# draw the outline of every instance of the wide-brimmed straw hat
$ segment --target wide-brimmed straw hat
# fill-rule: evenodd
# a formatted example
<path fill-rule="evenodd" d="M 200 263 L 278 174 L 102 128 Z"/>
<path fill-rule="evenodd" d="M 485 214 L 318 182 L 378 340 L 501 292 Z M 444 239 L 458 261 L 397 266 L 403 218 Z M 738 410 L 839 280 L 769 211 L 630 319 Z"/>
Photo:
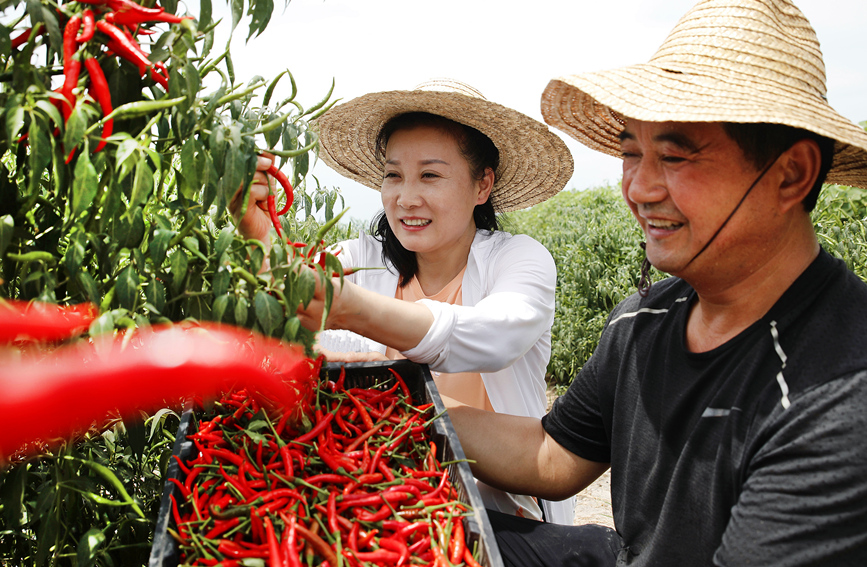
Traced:
<path fill-rule="evenodd" d="M 324 162 L 344 176 L 377 190 L 381 189 L 384 170 L 383 157 L 376 152 L 378 134 L 385 123 L 395 116 L 412 112 L 425 112 L 441 116 L 476 129 L 489 137 L 499 151 L 499 162 L 492 191 L 492 201 L 497 212 L 506 212 L 522 209 L 544 201 L 563 189 L 573 173 L 573 160 L 565 143 L 543 123 L 514 110 L 487 100 L 475 88 L 451 79 L 437 79 L 422 84 L 410 91 L 391 91 L 367 94 L 332 108 L 319 119 L 320 156 Z"/>
<path fill-rule="evenodd" d="M 607 71 L 560 77 L 551 81 L 542 95 L 542 114 L 546 122 L 594 149 L 620 157 L 620 135 L 626 117 L 644 121 L 774 123 L 805 129 L 837 141 L 832 167 L 826 182 L 867 188 L 867 132 L 832 109 L 826 99 L 825 69 L 817 36 L 802 12 L 788 0 L 706 0 L 698 3 L 683 17 L 648 63 Z"/>

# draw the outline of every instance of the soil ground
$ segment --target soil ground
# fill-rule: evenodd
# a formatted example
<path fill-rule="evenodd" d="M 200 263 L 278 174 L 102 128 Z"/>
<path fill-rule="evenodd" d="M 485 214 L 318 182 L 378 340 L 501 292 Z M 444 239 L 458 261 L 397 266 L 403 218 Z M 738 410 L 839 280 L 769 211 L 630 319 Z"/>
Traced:
<path fill-rule="evenodd" d="M 574 520 L 574 525 L 589 524 L 598 524 L 613 528 L 613 519 L 610 498 L 610 471 L 607 471 L 583 491 L 577 495 Z M 554 390 L 549 387 L 548 394 L 548 403 L 549 407 L 556 397 Z"/>

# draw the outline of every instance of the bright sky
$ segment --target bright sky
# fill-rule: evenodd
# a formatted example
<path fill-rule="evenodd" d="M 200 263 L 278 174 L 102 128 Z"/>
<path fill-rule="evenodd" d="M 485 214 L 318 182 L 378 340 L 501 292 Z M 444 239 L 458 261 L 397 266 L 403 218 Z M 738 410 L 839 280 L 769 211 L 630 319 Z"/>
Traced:
<path fill-rule="evenodd" d="M 490 99 L 540 120 L 540 94 L 550 79 L 562 75 L 612 68 L 647 61 L 695 0 L 533 0 L 525 2 L 499 0 L 293 0 L 283 12 L 281 0 L 276 0 L 277 9 L 265 33 L 245 45 L 247 30 L 243 23 L 236 31 L 232 49 L 238 82 L 259 75 L 269 80 L 288 67 L 299 87 L 299 100 L 307 106 L 320 99 L 336 79 L 335 96 L 347 100 L 369 92 L 411 88 L 431 77 L 451 77 L 471 84 Z M 863 39 L 867 24 L 867 0 L 794 0 L 816 30 L 824 54 L 830 105 L 854 122 L 867 120 L 867 53 Z M 620 160 L 591 150 L 563 135 L 575 159 L 575 174 L 567 187 L 580 189 L 620 181 Z M 324 185 L 342 188 L 350 218 L 370 219 L 380 208 L 379 193 L 339 176 L 320 162 L 312 171 Z M 216 18 L 224 9 L 220 1 L 214 2 Z M 218 38 L 214 51 L 226 41 Z"/>

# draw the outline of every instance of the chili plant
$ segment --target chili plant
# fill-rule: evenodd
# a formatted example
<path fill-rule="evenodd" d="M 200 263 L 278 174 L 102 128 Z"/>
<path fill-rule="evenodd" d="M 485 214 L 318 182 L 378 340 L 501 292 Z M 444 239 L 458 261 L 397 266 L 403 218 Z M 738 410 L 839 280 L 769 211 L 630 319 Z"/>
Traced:
<path fill-rule="evenodd" d="M 334 256 L 318 254 L 326 230 L 311 216 L 317 212 L 333 223 L 338 194 L 308 182 L 308 172 L 317 150 L 317 136 L 308 124 L 331 105 L 331 92 L 317 94 L 314 104 L 301 104 L 294 79 L 287 69 L 273 78 L 256 77 L 244 85 L 235 81 L 230 49 L 215 49 L 215 31 L 220 24 L 234 27 L 249 14 L 249 42 L 265 29 L 275 5 L 269 0 L 232 1 L 232 24 L 212 21 L 211 0 L 201 0 L 198 15 L 179 13 L 176 0 L 141 6 L 129 0 L 29 1 L 8 0 L 0 8 L 0 280 L 0 297 L 68 305 L 88 302 L 98 306 L 100 313 L 83 338 L 180 321 L 211 321 L 242 326 L 310 348 L 314 337 L 300 326 L 294 311 L 312 295 L 314 279 L 308 266 L 331 273 L 341 270 Z M 144 563 L 152 532 L 177 407 L 170 407 L 139 422 L 96 424 L 73 441 L 45 447 L 43 453 L 0 471 L 0 565 L 128 565 Z M 226 207 L 239 186 L 249 191 L 257 156 L 265 150 L 276 156 L 295 197 L 279 224 L 281 235 L 265 263 L 265 245 L 238 237 Z M 284 208 L 288 199 L 281 197 L 274 205 Z M 285 241 L 311 243 L 296 248 Z"/>

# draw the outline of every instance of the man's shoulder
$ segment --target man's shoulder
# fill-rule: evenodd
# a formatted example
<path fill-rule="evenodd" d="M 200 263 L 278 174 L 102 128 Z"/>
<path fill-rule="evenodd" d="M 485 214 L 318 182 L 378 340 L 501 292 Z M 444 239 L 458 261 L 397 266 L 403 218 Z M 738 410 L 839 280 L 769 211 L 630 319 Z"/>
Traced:
<path fill-rule="evenodd" d="M 688 301 L 694 292 L 691 286 L 682 279 L 671 276 L 652 283 L 649 292 L 644 296 L 636 292 L 623 300 L 613 309 L 609 316 L 607 324 L 642 313 L 650 314 L 663 312 L 680 303 Z"/>

